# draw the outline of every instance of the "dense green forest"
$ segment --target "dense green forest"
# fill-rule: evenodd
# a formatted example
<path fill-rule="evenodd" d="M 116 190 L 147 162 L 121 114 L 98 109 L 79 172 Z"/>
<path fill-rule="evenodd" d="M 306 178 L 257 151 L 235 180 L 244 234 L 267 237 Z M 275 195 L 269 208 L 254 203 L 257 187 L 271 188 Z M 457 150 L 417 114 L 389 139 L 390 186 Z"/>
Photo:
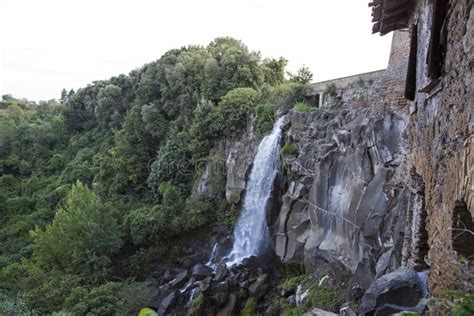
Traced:
<path fill-rule="evenodd" d="M 218 174 L 214 197 L 191 198 L 194 184 L 203 171 L 203 164 L 221 159 L 223 154 L 218 152 L 210 157 L 209 152 L 219 139 L 240 137 L 250 112 L 255 116 L 255 131 L 260 138 L 272 127 L 278 107 L 289 106 L 301 100 L 305 84 L 312 78 L 304 66 L 296 75 L 285 75 L 285 58 L 262 60 L 260 54 L 249 50 L 243 43 L 231 38 L 218 38 L 206 47 L 190 46 L 168 51 L 159 59 L 125 75 L 93 83 L 76 91 L 62 91 L 61 100 L 35 103 L 3 95 L 0 105 L 0 277 L 0 315 L 54 314 L 59 315 L 96 315 L 129 314 L 148 304 L 154 295 L 144 281 L 156 260 L 172 260 L 174 243 L 166 242 L 185 236 L 191 232 L 221 223 L 231 224 L 235 216 L 225 201 L 225 168 L 212 168 Z"/>

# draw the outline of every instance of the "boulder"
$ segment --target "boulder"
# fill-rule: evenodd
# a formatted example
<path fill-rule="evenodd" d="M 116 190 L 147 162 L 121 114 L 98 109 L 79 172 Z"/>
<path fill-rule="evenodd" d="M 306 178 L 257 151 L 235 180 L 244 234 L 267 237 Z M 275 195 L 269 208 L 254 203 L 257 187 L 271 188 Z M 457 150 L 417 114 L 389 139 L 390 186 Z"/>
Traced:
<path fill-rule="evenodd" d="M 302 315 L 305 316 L 335 316 L 339 315 L 331 312 L 326 311 L 316 308 L 310 311 Z"/>
<path fill-rule="evenodd" d="M 361 301 L 361 311 L 363 314 L 388 315 L 405 310 L 410 311 L 417 311 L 417 305 L 424 295 L 423 285 L 420 282 L 420 278 L 417 272 L 406 268 L 401 268 L 391 273 L 385 274 L 374 282 L 365 293 Z"/>
<path fill-rule="evenodd" d="M 192 276 L 197 280 L 201 280 L 205 278 L 213 275 L 213 270 L 209 267 L 203 264 L 199 263 L 194 266 L 192 272 Z"/>
<path fill-rule="evenodd" d="M 257 299 L 263 296 L 267 290 L 268 289 L 268 285 L 266 283 L 268 276 L 267 274 L 260 274 L 257 279 L 251 284 L 250 285 L 248 289 L 251 296 Z"/>
<path fill-rule="evenodd" d="M 298 284 L 295 296 L 296 306 L 300 307 L 301 306 L 303 305 L 308 297 L 308 292 L 307 290 L 303 290 L 303 288 L 300 284 L 299 286 Z"/>
<path fill-rule="evenodd" d="M 288 304 L 292 307 L 296 307 L 297 306 L 296 301 L 296 295 L 292 294 L 294 295 L 290 295 L 287 299 Z"/>
<path fill-rule="evenodd" d="M 164 272 L 163 276 L 163 280 L 164 282 L 168 282 L 172 280 L 173 279 L 173 275 L 171 271 L 168 269 Z"/>
<path fill-rule="evenodd" d="M 216 269 L 216 273 L 214 279 L 214 281 L 219 282 L 223 281 L 227 276 L 228 274 L 228 270 L 226 264 L 222 263 L 218 265 Z"/>
<path fill-rule="evenodd" d="M 340 313 L 338 313 L 342 316 L 355 316 L 360 315 L 360 309 L 358 305 L 355 302 L 351 301 L 343 304 L 340 309 Z"/>
<path fill-rule="evenodd" d="M 178 296 L 177 292 L 175 291 L 171 291 L 160 296 L 155 302 L 150 305 L 154 308 L 158 311 L 158 315 L 164 315 L 166 314 L 173 309 L 176 303 Z"/>
<path fill-rule="evenodd" d="M 227 305 L 217 312 L 217 316 L 233 316 L 237 314 L 237 307 L 238 299 L 236 295 L 234 294 L 230 294 L 229 298 L 229 302 L 226 304 Z"/>
<path fill-rule="evenodd" d="M 189 274 L 188 270 L 183 270 L 183 271 L 177 274 L 173 280 L 169 283 L 171 287 L 175 289 L 180 288 L 185 285 L 187 281 L 189 278 Z"/>
<path fill-rule="evenodd" d="M 204 280 L 200 281 L 199 285 L 201 292 L 205 292 L 209 289 L 211 282 L 212 278 L 209 276 L 210 277 L 206 277 Z"/>

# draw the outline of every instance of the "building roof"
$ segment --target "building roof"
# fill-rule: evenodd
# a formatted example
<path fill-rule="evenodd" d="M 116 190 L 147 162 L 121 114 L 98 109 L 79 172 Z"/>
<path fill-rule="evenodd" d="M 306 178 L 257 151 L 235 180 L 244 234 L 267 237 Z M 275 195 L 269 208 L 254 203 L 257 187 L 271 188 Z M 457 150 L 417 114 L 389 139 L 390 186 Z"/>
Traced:
<path fill-rule="evenodd" d="M 408 27 L 408 23 L 411 6 L 414 0 L 373 0 L 369 3 L 369 7 L 372 7 L 372 11 L 373 33 L 379 33 L 384 35 L 392 31 Z"/>

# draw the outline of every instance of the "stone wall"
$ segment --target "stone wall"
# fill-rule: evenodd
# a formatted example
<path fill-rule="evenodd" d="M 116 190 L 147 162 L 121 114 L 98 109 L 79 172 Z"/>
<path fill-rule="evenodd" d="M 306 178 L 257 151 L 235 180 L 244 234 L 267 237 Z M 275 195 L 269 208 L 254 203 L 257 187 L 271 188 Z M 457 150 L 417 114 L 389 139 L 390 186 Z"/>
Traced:
<path fill-rule="evenodd" d="M 429 77 L 426 63 L 430 40 L 430 26 L 433 18 L 431 1 L 421 0 L 418 4 L 411 18 L 411 24 L 418 24 L 417 74 L 416 79 L 417 92 L 414 101 L 411 105 L 411 117 L 407 128 L 409 168 L 413 176 L 409 178 L 409 185 L 413 193 L 418 194 L 424 201 L 420 207 L 414 207 L 407 221 L 413 223 L 411 234 L 407 235 L 405 245 L 405 264 L 416 268 L 416 263 L 425 262 L 430 269 L 429 286 L 431 295 L 437 296 L 447 289 L 473 290 L 472 272 L 468 268 L 469 257 L 461 259 L 455 248 L 460 233 L 453 217 L 456 205 L 462 205 L 474 218 L 473 166 L 474 154 L 472 130 L 474 125 L 472 113 L 473 100 L 472 79 L 473 51 L 472 47 L 473 15 L 472 1 L 458 0 L 451 0 L 447 17 L 447 48 L 443 74 L 438 84 L 433 84 Z M 469 242 L 474 243 L 474 237 L 466 231 L 463 238 L 471 238 Z M 429 252 L 418 251 L 423 244 L 429 248 Z M 470 228 L 468 215 L 465 225 Z M 426 230 L 426 238 L 421 234 Z"/>
<path fill-rule="evenodd" d="M 307 97 L 307 102 L 317 107 L 331 107 L 343 105 L 354 107 L 363 106 L 367 107 L 371 106 L 394 105 L 401 107 L 405 106 L 407 103 L 404 97 L 404 84 L 406 76 L 410 39 L 408 29 L 394 32 L 392 43 L 391 52 L 388 66 L 386 69 L 314 83 L 309 85 L 306 93 Z M 330 85 L 335 85 L 335 92 L 329 95 L 327 90 Z"/>
<path fill-rule="evenodd" d="M 389 61 L 388 66 L 377 87 L 377 95 L 381 103 L 388 103 L 392 106 L 402 107 L 407 105 L 407 102 L 404 96 L 405 84 L 408 62 L 410 43 L 410 34 L 408 30 L 405 29 L 393 32 L 393 36 Z"/>
<path fill-rule="evenodd" d="M 356 84 L 359 80 L 368 81 L 373 81 L 379 78 L 385 74 L 385 69 L 381 70 L 365 73 L 333 79 L 319 82 L 308 85 L 307 95 L 312 95 L 316 94 L 320 92 L 324 92 L 329 84 L 334 84 L 339 89 L 344 89 L 349 88 Z"/>

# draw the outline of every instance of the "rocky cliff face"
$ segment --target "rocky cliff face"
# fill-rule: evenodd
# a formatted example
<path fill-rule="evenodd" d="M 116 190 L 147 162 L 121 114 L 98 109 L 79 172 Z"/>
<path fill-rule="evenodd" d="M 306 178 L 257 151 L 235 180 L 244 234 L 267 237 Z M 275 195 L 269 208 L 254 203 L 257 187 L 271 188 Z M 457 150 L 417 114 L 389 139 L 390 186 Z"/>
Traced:
<path fill-rule="evenodd" d="M 304 263 L 307 271 L 314 271 L 321 260 L 341 264 L 353 274 L 364 276 L 359 281 L 362 287 L 367 288 L 374 277 L 397 268 L 400 262 L 405 230 L 404 220 L 410 196 L 402 181 L 405 171 L 403 154 L 402 137 L 406 124 L 402 117 L 392 112 L 371 116 L 367 110 L 354 109 L 336 112 L 314 113 L 291 112 L 287 117 L 286 130 L 286 142 L 295 148 L 294 152 L 284 157 L 284 172 L 287 189 L 282 198 L 283 203 L 273 230 L 273 235 L 276 254 L 285 262 Z"/>

